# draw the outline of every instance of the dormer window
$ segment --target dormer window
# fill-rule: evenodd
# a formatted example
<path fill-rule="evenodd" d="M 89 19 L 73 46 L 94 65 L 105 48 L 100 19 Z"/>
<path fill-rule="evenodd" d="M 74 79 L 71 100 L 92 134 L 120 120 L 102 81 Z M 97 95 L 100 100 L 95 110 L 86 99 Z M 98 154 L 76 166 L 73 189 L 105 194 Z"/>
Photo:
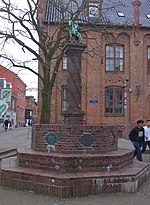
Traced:
<path fill-rule="evenodd" d="M 89 17 L 97 17 L 99 14 L 99 4 L 97 3 L 89 3 L 89 9 L 88 14 L 89 12 Z"/>
<path fill-rule="evenodd" d="M 125 17 L 125 14 L 121 12 L 119 12 L 116 14 L 120 17 Z"/>
<path fill-rule="evenodd" d="M 146 15 L 147 18 L 150 19 L 150 15 Z"/>

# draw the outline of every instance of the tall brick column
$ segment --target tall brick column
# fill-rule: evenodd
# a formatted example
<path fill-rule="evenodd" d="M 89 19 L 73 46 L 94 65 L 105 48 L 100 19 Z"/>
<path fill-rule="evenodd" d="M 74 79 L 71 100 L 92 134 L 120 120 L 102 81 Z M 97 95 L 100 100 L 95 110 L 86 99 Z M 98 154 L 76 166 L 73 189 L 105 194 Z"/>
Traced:
<path fill-rule="evenodd" d="M 67 124 L 77 125 L 78 124 L 83 124 L 83 118 L 85 113 L 82 111 L 81 110 L 81 87 L 81 62 L 82 54 L 86 48 L 86 45 L 74 43 L 69 43 L 65 46 L 64 51 L 67 56 L 67 61 L 68 65 L 67 69 L 68 73 L 67 83 L 68 93 L 68 110 L 63 112 L 64 118 L 64 123 Z"/>

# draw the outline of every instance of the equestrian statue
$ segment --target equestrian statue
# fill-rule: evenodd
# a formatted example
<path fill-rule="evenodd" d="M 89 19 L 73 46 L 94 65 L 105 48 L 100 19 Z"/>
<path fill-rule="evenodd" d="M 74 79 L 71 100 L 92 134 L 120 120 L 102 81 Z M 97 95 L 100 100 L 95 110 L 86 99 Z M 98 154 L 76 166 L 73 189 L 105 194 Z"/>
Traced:
<path fill-rule="evenodd" d="M 75 22 L 71 20 L 70 19 L 68 23 L 69 25 L 69 36 L 74 39 L 76 39 L 74 40 L 78 43 L 80 43 L 82 39 L 81 31 L 81 28 L 78 23 Z"/>

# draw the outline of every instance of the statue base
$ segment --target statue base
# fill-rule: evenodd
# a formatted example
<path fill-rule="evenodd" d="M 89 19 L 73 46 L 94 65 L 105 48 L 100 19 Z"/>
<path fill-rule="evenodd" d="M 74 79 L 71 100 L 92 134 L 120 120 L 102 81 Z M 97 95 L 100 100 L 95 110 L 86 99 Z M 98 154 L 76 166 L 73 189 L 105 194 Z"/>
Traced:
<path fill-rule="evenodd" d="M 32 145 L 32 149 L 24 150 L 26 149 L 18 149 L 17 157 L 13 158 L 3 159 L 1 169 L 1 185 L 4 187 L 14 188 L 14 189 L 31 191 L 38 193 L 46 194 L 57 197 L 78 197 L 92 195 L 112 193 L 120 192 L 123 193 L 132 193 L 136 192 L 138 188 L 148 177 L 150 173 L 149 165 L 132 159 L 133 155 L 133 150 L 118 149 L 117 127 L 109 126 L 79 125 L 63 125 L 33 125 Z"/>
<path fill-rule="evenodd" d="M 83 111 L 77 112 L 71 112 L 65 111 L 67 112 L 63 112 L 64 120 L 64 124 L 75 125 L 80 125 L 84 124 L 84 117 L 85 113 Z"/>

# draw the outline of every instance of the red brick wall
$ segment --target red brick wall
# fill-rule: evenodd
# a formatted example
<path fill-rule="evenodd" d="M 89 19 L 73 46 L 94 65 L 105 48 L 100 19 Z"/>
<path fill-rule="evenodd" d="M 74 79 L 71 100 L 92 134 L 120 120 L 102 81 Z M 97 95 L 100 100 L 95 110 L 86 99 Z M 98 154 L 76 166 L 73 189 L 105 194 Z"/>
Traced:
<path fill-rule="evenodd" d="M 145 120 L 150 118 L 150 99 L 149 95 L 150 77 L 147 73 L 147 46 L 150 46 L 150 32 L 148 29 L 144 28 L 136 32 L 134 29 L 126 28 L 123 29 L 119 28 L 111 29 L 107 33 L 92 32 L 92 31 L 83 34 L 84 38 L 83 43 L 87 45 L 86 54 L 83 55 L 82 68 L 82 110 L 86 112 L 85 119 L 86 124 L 106 124 L 110 125 L 112 124 L 121 125 L 125 125 L 125 116 L 117 117 L 119 116 L 109 116 L 109 117 L 105 115 L 105 86 L 123 86 L 126 79 L 129 79 L 129 83 L 131 88 L 133 92 L 130 93 L 129 102 L 129 123 L 133 126 L 138 119 L 142 118 Z M 105 72 L 105 46 L 109 43 L 116 44 L 120 44 L 124 46 L 124 63 L 125 67 L 123 72 Z M 64 71 L 60 68 L 57 79 L 55 85 L 53 89 L 53 93 L 51 109 L 51 123 L 63 123 L 63 118 L 61 114 L 61 85 L 66 85 L 65 75 L 66 77 L 66 71 Z M 94 104 L 90 104 L 89 101 L 91 99 L 98 99 L 100 103 Z M 140 86 L 141 92 L 137 96 L 136 86 Z M 39 92 L 39 112 L 40 114 L 41 97 Z M 52 33 L 55 29 L 55 26 L 50 25 L 51 31 Z M 43 13 L 42 12 L 38 15 L 42 18 Z M 44 29 L 49 29 L 44 25 L 43 25 Z M 90 52 L 94 48 L 94 53 Z M 41 72 L 40 68 L 38 72 Z M 39 84 L 41 86 L 40 81 Z"/>
<path fill-rule="evenodd" d="M 113 39 L 106 39 L 102 35 L 97 41 L 91 40 L 87 42 L 87 50 L 91 49 L 91 43 L 96 50 L 98 54 L 92 58 L 88 55 L 83 55 L 82 70 L 82 110 L 86 112 L 85 118 L 86 122 L 92 124 L 124 124 L 124 116 L 120 117 L 105 117 L 105 86 L 123 86 L 126 79 L 129 79 L 130 86 L 133 91 L 130 95 L 129 112 L 129 119 L 131 124 L 140 118 L 146 119 L 150 118 L 149 105 L 149 92 L 150 78 L 147 74 L 147 46 L 150 46 L 150 40 L 144 36 L 148 33 L 142 30 L 140 34 L 141 36 L 141 42 L 138 46 L 134 44 L 133 39 L 132 32 L 127 30 L 122 34 L 123 30 L 118 30 L 114 35 L 112 32 L 112 36 L 117 38 Z M 105 44 L 110 43 L 119 43 L 124 45 L 125 57 L 125 68 L 124 72 L 112 73 L 105 73 Z M 60 70 L 53 92 L 51 116 L 53 123 L 60 123 L 63 119 L 61 115 L 61 92 L 60 94 L 61 85 L 66 84 L 65 79 L 66 71 Z M 100 100 L 98 104 L 90 104 L 89 101 L 91 99 L 96 99 Z M 136 87 L 140 85 L 142 91 L 137 96 Z M 95 37 L 90 32 L 89 36 Z M 41 99 L 39 95 L 39 102 L 41 102 Z M 98 42 L 98 46 L 96 43 Z"/>
<path fill-rule="evenodd" d="M 7 81 L 12 83 L 12 95 L 15 99 L 16 97 L 16 107 L 18 107 L 17 111 L 16 109 L 17 118 L 17 122 L 22 124 L 23 125 L 25 121 L 25 102 L 26 88 L 26 84 L 14 73 L 10 70 L 2 66 L 0 66 L 0 77 L 2 78 L 6 78 Z M 21 91 L 21 95 L 19 95 L 19 90 Z"/>
<path fill-rule="evenodd" d="M 78 154 L 79 153 L 105 153 L 112 150 L 117 150 L 118 146 L 118 133 L 116 127 L 110 126 L 96 126 L 78 125 L 51 125 L 37 124 L 33 126 L 32 143 L 32 149 L 36 151 L 48 152 L 48 146 L 44 140 L 45 137 L 48 132 L 54 132 L 58 137 L 59 138 L 54 150 L 49 151 L 51 152 L 62 153 L 74 153 Z M 83 134 L 88 134 L 93 135 L 95 139 L 93 143 L 89 146 L 85 146 L 81 143 L 80 139 Z"/>

